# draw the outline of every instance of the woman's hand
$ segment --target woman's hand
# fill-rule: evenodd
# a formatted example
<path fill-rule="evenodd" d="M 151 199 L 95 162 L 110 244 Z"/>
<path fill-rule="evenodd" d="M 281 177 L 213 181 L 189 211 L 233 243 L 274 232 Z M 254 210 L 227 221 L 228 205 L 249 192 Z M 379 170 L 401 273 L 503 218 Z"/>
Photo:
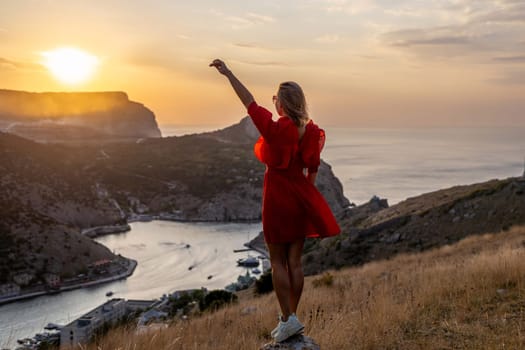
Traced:
<path fill-rule="evenodd" d="M 221 60 L 220 59 L 216 59 L 208 66 L 213 67 L 215 67 L 218 71 L 220 73 L 224 75 L 228 74 L 230 71 L 227 67 L 225 63 Z"/>
<path fill-rule="evenodd" d="M 248 108 L 250 104 L 255 100 L 252 95 L 248 90 L 235 76 L 227 67 L 223 61 L 219 59 L 215 59 L 209 66 L 214 67 L 222 74 L 226 76 L 231 84 L 234 90 L 246 108 Z"/>

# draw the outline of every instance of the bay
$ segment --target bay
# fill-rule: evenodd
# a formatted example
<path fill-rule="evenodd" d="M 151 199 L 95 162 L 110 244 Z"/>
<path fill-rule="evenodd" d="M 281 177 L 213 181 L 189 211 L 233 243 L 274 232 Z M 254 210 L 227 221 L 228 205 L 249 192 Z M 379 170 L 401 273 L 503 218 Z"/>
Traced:
<path fill-rule="evenodd" d="M 155 299 L 165 294 L 180 290 L 204 287 L 210 290 L 223 288 L 237 279 L 238 275 L 247 273 L 247 269 L 236 265 L 236 260 L 247 256 L 248 253 L 233 253 L 234 249 L 243 248 L 243 244 L 256 236 L 261 230 L 261 223 L 244 224 L 232 223 L 223 224 L 211 223 L 188 223 L 161 221 L 132 223 L 130 232 L 100 237 L 96 240 L 116 253 L 137 260 L 138 264 L 132 276 L 126 279 L 88 288 L 83 288 L 57 294 L 44 296 L 0 306 L 0 347 L 14 347 L 17 339 L 33 336 L 43 331 L 43 327 L 50 322 L 61 324 L 66 324 L 108 300 L 106 293 L 111 290 L 114 294 L 111 298 L 139 299 Z M 257 252 L 250 252 L 256 256 Z"/>

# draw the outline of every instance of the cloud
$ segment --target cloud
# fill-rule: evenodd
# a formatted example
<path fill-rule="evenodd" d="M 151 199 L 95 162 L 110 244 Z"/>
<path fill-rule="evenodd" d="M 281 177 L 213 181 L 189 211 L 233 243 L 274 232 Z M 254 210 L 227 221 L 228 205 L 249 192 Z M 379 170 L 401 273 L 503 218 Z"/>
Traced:
<path fill-rule="evenodd" d="M 284 67 L 288 67 L 289 65 L 288 63 L 280 61 L 256 61 L 238 60 L 231 61 L 249 65 L 260 66 L 265 66 Z"/>
<path fill-rule="evenodd" d="M 274 17 L 269 16 L 251 12 L 246 13 L 242 16 L 234 16 L 226 15 L 220 12 L 214 11 L 213 14 L 217 16 L 221 17 L 225 20 L 230 23 L 232 29 L 242 29 L 256 25 L 266 24 L 271 23 L 276 21 Z"/>
<path fill-rule="evenodd" d="M 340 39 L 340 37 L 336 34 L 328 34 L 321 36 L 314 39 L 316 42 L 323 43 L 334 43 L 339 41 Z"/>
<path fill-rule="evenodd" d="M 251 20 L 254 24 L 266 23 L 275 22 L 275 18 L 273 18 L 273 17 L 255 13 L 247 13 L 247 18 Z"/>
<path fill-rule="evenodd" d="M 452 45 L 468 45 L 471 43 L 468 37 L 462 36 L 445 36 L 441 37 L 425 38 L 405 39 L 399 38 L 398 40 L 392 43 L 392 45 L 397 46 L 406 47 L 422 45 L 438 46 L 445 45 L 443 46 Z"/>
<path fill-rule="evenodd" d="M 245 48 L 263 48 L 259 45 L 254 43 L 233 43 L 233 45 L 238 47 Z"/>
<path fill-rule="evenodd" d="M 509 56 L 495 57 L 494 56 L 493 61 L 507 63 L 525 63 L 525 55 L 521 56 Z"/>
<path fill-rule="evenodd" d="M 352 15 L 355 15 L 367 12 L 369 12 L 378 8 L 378 4 L 373 0 L 355 0 L 350 2 L 346 0 L 324 0 L 324 11 L 330 13 L 344 13 Z"/>
<path fill-rule="evenodd" d="M 512 72 L 506 72 L 499 76 L 500 77 L 493 78 L 488 80 L 488 82 L 503 85 L 508 85 L 512 86 L 519 85 L 525 85 L 525 71 L 514 71 Z"/>
<path fill-rule="evenodd" d="M 525 24 L 525 5 L 521 4 L 520 2 L 509 2 L 513 4 L 487 13 L 476 17 L 472 21 L 483 23 L 520 23 Z"/>
<path fill-rule="evenodd" d="M 17 64 L 14 62 L 0 57 L 0 68 L 9 69 L 7 68 L 15 69 L 17 68 Z"/>
<path fill-rule="evenodd" d="M 475 38 L 471 37 L 466 34 L 462 34 L 456 27 L 436 27 L 438 28 L 420 29 L 409 29 L 387 32 L 381 36 L 381 40 L 388 46 L 404 50 L 410 53 L 424 56 L 439 57 L 462 56 L 476 50 L 477 43 Z"/>
<path fill-rule="evenodd" d="M 265 45 L 260 43 L 252 42 L 235 42 L 237 43 L 232 43 L 233 46 L 241 48 L 261 50 L 274 52 L 279 50 L 283 50 L 283 48 L 273 46 Z"/>
<path fill-rule="evenodd" d="M 37 71 L 41 71 L 46 70 L 44 66 L 40 64 L 30 63 L 19 61 L 15 61 L 1 57 L 0 58 L 0 70 L 24 70 Z"/>
<path fill-rule="evenodd" d="M 438 5 L 439 11 L 443 11 L 446 25 L 438 25 L 427 27 L 391 30 L 380 35 L 380 40 L 384 45 L 396 48 L 410 54 L 422 55 L 429 57 L 445 57 L 458 56 L 469 57 L 477 61 L 486 61 L 496 63 L 521 61 L 517 58 L 525 55 L 525 49 L 522 44 L 525 20 L 525 5 L 516 1 L 508 0 L 482 0 L 475 2 L 463 0 L 457 0 L 452 3 Z"/>

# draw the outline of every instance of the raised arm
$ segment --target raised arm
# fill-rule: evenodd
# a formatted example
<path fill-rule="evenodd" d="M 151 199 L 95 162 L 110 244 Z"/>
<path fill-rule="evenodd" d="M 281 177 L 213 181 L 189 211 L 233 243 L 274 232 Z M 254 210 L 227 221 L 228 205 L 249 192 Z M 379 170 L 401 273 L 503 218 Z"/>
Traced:
<path fill-rule="evenodd" d="M 209 66 L 211 67 L 215 67 L 218 71 L 220 73 L 227 77 L 231 85 L 241 101 L 246 108 L 254 101 L 253 95 L 249 91 L 234 75 L 227 67 L 223 61 L 219 59 L 215 59 Z"/>

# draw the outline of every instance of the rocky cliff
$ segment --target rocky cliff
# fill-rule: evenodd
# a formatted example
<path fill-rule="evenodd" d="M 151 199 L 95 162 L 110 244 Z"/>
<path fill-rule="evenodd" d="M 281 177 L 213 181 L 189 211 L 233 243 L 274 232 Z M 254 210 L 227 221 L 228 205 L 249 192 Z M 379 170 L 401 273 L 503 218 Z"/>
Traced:
<path fill-rule="evenodd" d="M 257 137 L 250 122 L 245 119 L 239 124 L 216 132 L 179 137 L 143 139 L 131 142 L 87 143 L 78 145 L 37 143 L 15 135 L 0 132 L 0 213 L 2 217 L 0 255 L 0 284 L 13 278 L 13 270 L 9 268 L 15 260 L 24 262 L 16 266 L 15 272 L 31 271 L 35 274 L 57 273 L 63 275 L 74 275 L 98 259 L 111 259 L 113 254 L 80 233 L 88 231 L 96 235 L 100 226 L 114 226 L 125 230 L 127 220 L 153 218 L 195 221 L 247 221 L 260 220 L 262 185 L 264 166 L 255 159 L 252 148 L 253 139 Z M 319 186 L 335 212 L 342 213 L 350 202 L 344 197 L 341 184 L 324 161 L 319 172 Z"/>
<path fill-rule="evenodd" d="M 112 140 L 110 139 L 160 137 L 161 134 L 152 111 L 141 104 L 129 100 L 127 94 L 120 92 L 110 92 L 38 93 L 8 90 L 0 90 L 0 129 L 12 133 L 37 141 L 52 142 L 58 142 L 82 140 Z"/>

